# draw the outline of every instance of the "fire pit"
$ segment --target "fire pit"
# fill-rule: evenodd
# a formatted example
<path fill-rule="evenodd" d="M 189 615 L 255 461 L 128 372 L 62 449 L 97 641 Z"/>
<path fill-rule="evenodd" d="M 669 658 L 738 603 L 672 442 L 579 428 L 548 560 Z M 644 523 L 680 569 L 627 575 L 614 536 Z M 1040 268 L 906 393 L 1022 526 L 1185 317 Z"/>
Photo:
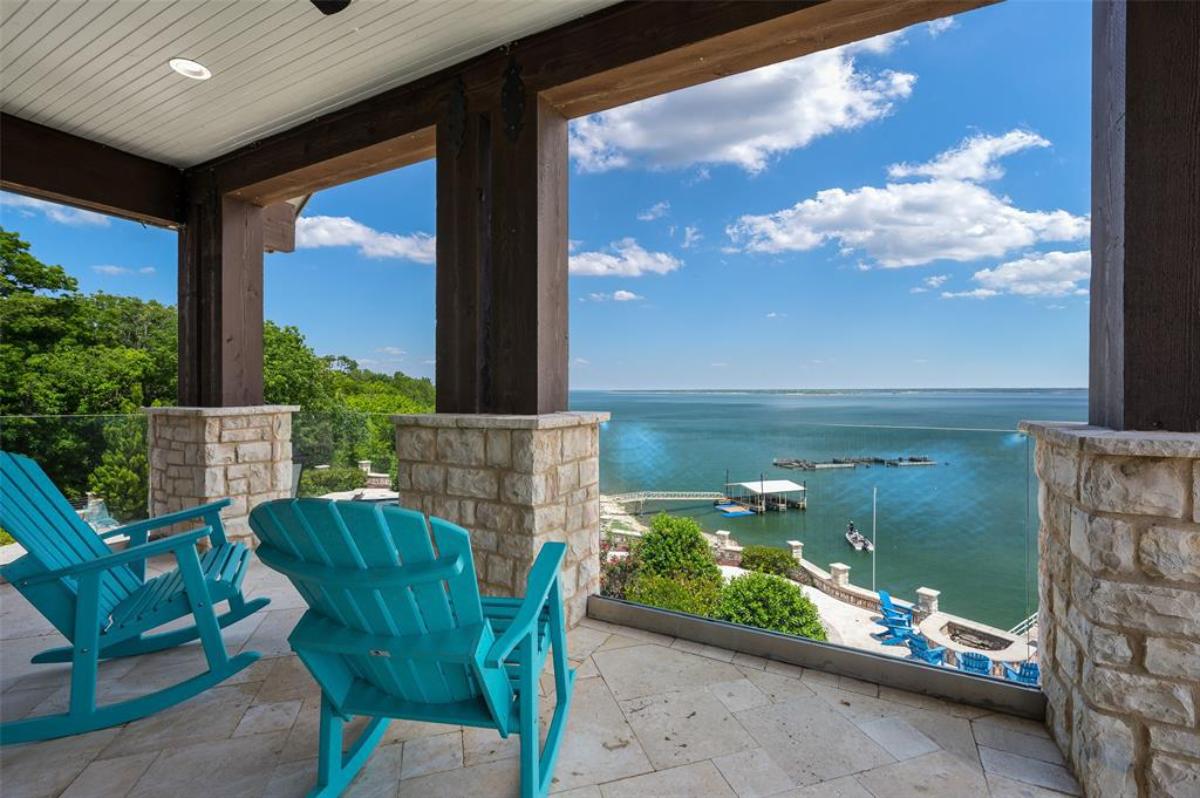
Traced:
<path fill-rule="evenodd" d="M 996 662 L 1020 662 L 1030 658 L 1034 650 L 1025 638 L 1007 632 L 972 620 L 939 612 L 928 617 L 919 625 L 919 631 L 934 645 L 945 647 L 956 653 L 975 652 L 984 654 Z"/>

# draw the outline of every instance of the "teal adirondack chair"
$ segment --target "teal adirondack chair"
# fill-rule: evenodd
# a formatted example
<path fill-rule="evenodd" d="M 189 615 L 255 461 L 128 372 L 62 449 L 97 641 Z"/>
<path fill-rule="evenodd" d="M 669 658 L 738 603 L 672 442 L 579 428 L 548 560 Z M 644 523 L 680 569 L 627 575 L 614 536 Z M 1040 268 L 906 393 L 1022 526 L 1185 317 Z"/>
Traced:
<path fill-rule="evenodd" d="M 493 728 L 504 738 L 514 731 L 522 738 L 519 759 L 522 798 L 546 795 L 565 726 L 574 684 L 574 669 L 568 669 L 563 612 L 558 577 L 566 545 L 545 543 L 532 567 L 524 599 L 483 598 L 479 596 L 468 531 L 445 521 L 395 506 L 317 499 L 287 499 L 263 503 L 250 514 L 250 525 L 261 541 L 256 553 L 267 566 L 287 575 L 310 606 L 288 640 L 321 688 L 318 778 L 310 797 L 340 795 L 367 760 L 392 718 Z M 557 702 L 543 750 L 539 752 L 538 679 L 552 647 Z M 342 725 L 353 715 L 372 718 L 351 748 L 343 755 Z"/>
<path fill-rule="evenodd" d="M 228 500 L 129 524 L 98 535 L 83 521 L 35 462 L 23 456 L 0 451 L 0 527 L 10 533 L 28 552 L 0 571 L 70 642 L 70 646 L 43 651 L 32 658 L 33 663 L 72 662 L 69 712 L 0 723 L 0 746 L 77 734 L 121 724 L 173 706 L 223 681 L 259 659 L 254 651 L 228 657 L 219 630 L 268 605 L 268 598 L 245 601 L 239 588 L 250 556 L 246 546 L 226 541 L 218 512 Z M 200 637 L 209 670 L 165 689 L 122 702 L 96 706 L 98 660 L 144 654 L 177 646 Z M 149 531 L 198 518 L 209 526 L 148 543 Z M 146 580 L 144 566 L 150 556 L 173 553 L 179 569 Z M 155 634 L 147 632 L 190 614 L 194 616 L 194 625 Z M 130 543 L 124 551 L 111 552 L 103 539 L 127 535 Z M 201 556 L 195 544 L 207 536 L 213 545 Z M 227 600 L 229 610 L 218 617 L 214 605 Z"/>

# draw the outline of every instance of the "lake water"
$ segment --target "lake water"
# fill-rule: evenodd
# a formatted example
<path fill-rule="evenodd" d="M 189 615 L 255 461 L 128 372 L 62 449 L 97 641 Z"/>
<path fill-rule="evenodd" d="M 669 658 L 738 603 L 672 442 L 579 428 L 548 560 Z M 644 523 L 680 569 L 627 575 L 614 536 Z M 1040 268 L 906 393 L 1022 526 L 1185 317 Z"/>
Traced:
<path fill-rule="evenodd" d="M 694 516 L 708 531 L 729 530 L 740 543 L 784 546 L 789 539 L 804 541 L 806 558 L 825 568 L 833 561 L 850 565 L 853 584 L 872 586 L 872 556 L 852 550 L 843 537 L 848 520 L 872 537 L 872 491 L 877 491 L 875 585 L 911 601 L 918 586 L 939 589 L 942 609 L 1008 629 L 1036 610 L 1037 507 L 1031 441 L 1015 430 L 1019 420 L 1085 420 L 1086 390 L 977 391 L 717 392 L 572 392 L 572 409 L 611 411 L 612 419 L 601 431 L 601 491 L 608 494 L 639 490 L 719 491 L 727 480 L 789 479 L 807 486 L 808 510 L 729 519 L 706 503 L 654 505 L 656 509 Z M 930 456 L 938 465 L 907 467 L 861 466 L 852 470 L 799 471 L 773 467 L 776 457 L 820 461 L 851 456 Z"/>

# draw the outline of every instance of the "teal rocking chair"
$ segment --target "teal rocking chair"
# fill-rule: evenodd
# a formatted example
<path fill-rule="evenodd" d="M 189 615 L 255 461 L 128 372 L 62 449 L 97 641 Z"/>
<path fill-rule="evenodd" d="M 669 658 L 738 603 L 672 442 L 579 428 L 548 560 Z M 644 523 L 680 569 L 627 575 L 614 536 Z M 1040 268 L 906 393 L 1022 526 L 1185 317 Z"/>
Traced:
<path fill-rule="evenodd" d="M 545 543 L 531 569 L 524 599 L 483 598 L 479 596 L 468 531 L 438 518 L 429 521 L 416 511 L 364 502 L 294 499 L 266 502 L 253 510 L 249 523 L 262 542 L 255 552 L 267 566 L 288 576 L 310 607 L 289 637 L 290 644 L 321 688 L 317 784 L 308 796 L 338 796 L 362 768 L 392 718 L 490 728 L 506 738 L 512 731 L 520 735 L 521 798 L 546 796 L 566 723 L 574 682 L 574 670 L 568 667 L 558 574 L 566 550 L 563 543 Z M 538 727 L 539 675 L 552 648 L 557 703 L 541 752 Z M 354 715 L 371 718 L 353 745 L 343 754 L 342 725 Z"/>
<path fill-rule="evenodd" d="M 269 599 L 244 600 L 240 587 L 250 552 L 244 545 L 226 542 L 218 513 L 228 500 L 129 524 L 99 535 L 83 521 L 35 462 L 23 456 L 0 451 L 0 527 L 10 533 L 28 552 L 0 571 L 72 644 L 34 655 L 33 663 L 72 662 L 69 712 L 0 723 L 0 746 L 78 734 L 128 722 L 178 704 L 223 681 L 258 660 L 259 654 L 247 651 L 228 658 L 219 630 L 268 605 Z M 178 646 L 199 637 L 209 670 L 165 689 L 122 702 L 96 706 L 98 660 L 144 654 Z M 154 555 L 173 553 L 179 569 L 145 580 L 145 561 Z M 198 518 L 208 527 L 148 542 L 149 531 Z M 195 624 L 152 635 L 149 631 L 191 614 Z M 103 539 L 128 535 L 130 545 L 123 551 L 111 552 Z M 207 536 L 213 545 L 201 556 L 195 544 Z M 214 605 L 227 600 L 230 610 L 217 616 Z"/>

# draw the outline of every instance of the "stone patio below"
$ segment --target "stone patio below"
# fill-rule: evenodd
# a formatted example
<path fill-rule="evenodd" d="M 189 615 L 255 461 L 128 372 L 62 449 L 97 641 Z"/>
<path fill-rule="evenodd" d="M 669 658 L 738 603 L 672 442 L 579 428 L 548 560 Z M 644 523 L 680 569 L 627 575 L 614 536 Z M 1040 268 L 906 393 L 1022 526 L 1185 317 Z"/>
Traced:
<path fill-rule="evenodd" d="M 627 798 L 633 796 L 778 796 L 782 798 L 895 798 L 922 796 L 1049 798 L 1080 794 L 1058 751 L 1040 724 L 850 679 L 588 619 L 569 634 L 570 657 L 579 670 L 574 706 L 551 791 L 566 798 Z M 247 576 L 247 595 L 272 597 L 270 608 L 225 631 L 229 651 L 258 650 L 264 659 L 231 680 L 186 704 L 134 723 L 81 736 L 0 750 L 0 784 L 5 798 L 150 796 L 246 798 L 303 796 L 315 780 L 318 690 L 285 642 L 304 605 L 286 581 L 255 562 Z M 386 736 L 347 796 L 491 798 L 518 794 L 517 736 L 503 741 L 492 731 L 393 720 Z M 68 666 L 29 664 L 30 655 L 64 641 L 8 584 L 0 589 L 0 712 L 6 720 L 57 710 L 67 701 Z M 171 652 L 102 664 L 101 702 L 122 699 L 167 685 L 204 668 L 201 650 L 193 644 Z M 543 677 L 544 707 L 553 708 L 552 680 Z"/>

